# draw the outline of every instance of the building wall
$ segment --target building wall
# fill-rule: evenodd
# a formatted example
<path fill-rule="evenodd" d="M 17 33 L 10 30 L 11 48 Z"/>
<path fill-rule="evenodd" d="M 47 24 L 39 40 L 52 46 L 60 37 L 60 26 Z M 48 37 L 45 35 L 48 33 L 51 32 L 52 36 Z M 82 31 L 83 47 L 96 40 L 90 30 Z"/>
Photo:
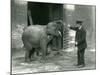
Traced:
<path fill-rule="evenodd" d="M 50 21 L 59 20 L 63 20 L 63 4 L 50 4 L 49 7 L 49 19 Z"/>
<path fill-rule="evenodd" d="M 65 26 L 66 30 L 64 32 L 64 47 L 66 50 L 69 46 L 70 49 L 70 45 L 72 48 L 72 42 L 70 41 L 74 41 L 75 36 L 75 32 L 73 31 L 68 29 L 67 25 L 70 24 L 71 26 L 75 26 L 76 25 L 76 21 L 78 20 L 82 20 L 83 22 L 83 26 L 86 30 L 87 31 L 87 35 L 86 39 L 87 37 L 88 48 L 95 48 L 95 40 L 96 42 L 95 38 L 96 40 L 95 36 L 96 38 L 95 34 L 96 36 L 95 29 L 95 25 L 96 27 L 95 22 L 95 6 L 91 6 L 81 5 L 66 5 L 65 3 L 64 8 L 64 22 L 67 24 Z M 68 6 L 72 6 L 70 8 L 66 7 Z M 74 7 L 73 9 L 71 8 Z"/>
<path fill-rule="evenodd" d="M 27 2 L 24 0 L 11 0 L 11 25 L 12 29 L 11 33 L 12 35 L 11 34 L 12 40 L 12 48 L 15 48 L 13 49 L 17 48 L 21 48 L 23 44 L 21 38 L 21 37 L 23 30 L 24 27 L 27 26 Z"/>
<path fill-rule="evenodd" d="M 84 20 L 83 21 L 83 25 L 87 32 L 87 39 L 88 47 L 91 48 L 95 48 L 95 38 L 96 40 L 95 36 L 96 38 L 95 34 L 96 36 L 95 29 L 95 25 L 96 27 L 95 20 L 95 14 L 96 10 L 95 12 L 95 6 L 86 6 L 80 5 L 76 5 L 75 8 L 75 18 L 74 16 L 75 20 L 78 19 Z"/>
<path fill-rule="evenodd" d="M 63 15 L 63 19 L 65 24 L 63 30 L 64 28 L 63 33 L 63 48 L 66 49 L 70 48 L 70 43 L 69 43 L 72 39 L 72 37 L 70 35 L 70 31 L 68 27 L 67 28 L 68 24 L 71 25 L 75 24 L 74 23 L 74 11 L 75 13 L 74 5 L 72 5 L 64 4 L 63 7 L 63 12 L 64 10 Z M 72 45 L 71 46 L 72 48 Z"/>

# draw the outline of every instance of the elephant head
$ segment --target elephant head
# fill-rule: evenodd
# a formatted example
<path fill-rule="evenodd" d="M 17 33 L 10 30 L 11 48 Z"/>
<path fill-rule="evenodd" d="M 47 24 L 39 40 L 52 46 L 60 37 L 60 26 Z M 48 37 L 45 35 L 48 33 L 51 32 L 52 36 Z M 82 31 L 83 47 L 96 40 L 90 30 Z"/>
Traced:
<path fill-rule="evenodd" d="M 54 21 L 47 24 L 47 34 L 50 35 L 57 36 L 62 35 L 63 27 L 63 22 L 60 20 L 56 20 L 58 21 Z"/>

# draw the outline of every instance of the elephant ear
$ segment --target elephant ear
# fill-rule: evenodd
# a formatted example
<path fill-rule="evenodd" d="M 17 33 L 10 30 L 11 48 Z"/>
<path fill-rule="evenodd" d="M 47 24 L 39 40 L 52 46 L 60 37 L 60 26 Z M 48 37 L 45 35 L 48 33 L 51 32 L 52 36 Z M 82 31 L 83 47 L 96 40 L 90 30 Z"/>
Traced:
<path fill-rule="evenodd" d="M 57 24 L 57 30 L 61 31 L 63 28 L 63 21 L 62 20 L 58 20 L 54 22 Z"/>
<path fill-rule="evenodd" d="M 47 34 L 54 35 L 52 36 L 57 36 L 58 35 L 57 24 L 56 22 L 51 22 L 47 24 Z"/>

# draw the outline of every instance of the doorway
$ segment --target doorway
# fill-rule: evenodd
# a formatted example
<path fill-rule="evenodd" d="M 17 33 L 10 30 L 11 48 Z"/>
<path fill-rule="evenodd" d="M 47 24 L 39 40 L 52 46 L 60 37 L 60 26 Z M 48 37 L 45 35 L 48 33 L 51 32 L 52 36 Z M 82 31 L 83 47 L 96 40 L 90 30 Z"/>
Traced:
<path fill-rule="evenodd" d="M 28 15 L 28 25 L 31 25 L 31 23 L 34 24 L 34 25 L 37 24 L 42 25 L 46 25 L 49 21 L 49 8 L 47 3 L 42 3 L 36 2 L 32 3 L 34 2 L 28 2 L 28 12 L 30 12 Z M 31 22 L 30 21 L 31 18 Z"/>

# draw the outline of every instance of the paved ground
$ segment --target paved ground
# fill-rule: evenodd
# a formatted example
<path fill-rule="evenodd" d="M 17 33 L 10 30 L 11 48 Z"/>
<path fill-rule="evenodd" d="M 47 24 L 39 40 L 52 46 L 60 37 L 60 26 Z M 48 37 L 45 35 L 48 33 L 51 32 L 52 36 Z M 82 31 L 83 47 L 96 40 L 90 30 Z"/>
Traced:
<path fill-rule="evenodd" d="M 72 65 L 76 63 L 77 59 L 76 59 L 77 57 L 76 52 L 77 52 L 76 50 L 72 51 L 64 50 L 60 53 L 63 55 L 54 55 L 55 52 L 53 52 L 47 57 L 47 61 L 44 63 L 40 63 L 39 61 L 40 57 L 37 57 L 37 60 L 33 61 L 29 63 L 25 63 L 24 60 L 24 51 L 22 50 L 13 50 L 16 51 L 15 54 L 13 52 L 12 59 L 12 73 L 14 74 L 27 73 L 31 73 L 46 72 L 58 71 L 62 71 L 77 70 L 91 69 L 95 69 L 95 50 L 86 50 L 85 57 L 86 63 L 86 67 L 82 68 L 78 68 Z"/>

